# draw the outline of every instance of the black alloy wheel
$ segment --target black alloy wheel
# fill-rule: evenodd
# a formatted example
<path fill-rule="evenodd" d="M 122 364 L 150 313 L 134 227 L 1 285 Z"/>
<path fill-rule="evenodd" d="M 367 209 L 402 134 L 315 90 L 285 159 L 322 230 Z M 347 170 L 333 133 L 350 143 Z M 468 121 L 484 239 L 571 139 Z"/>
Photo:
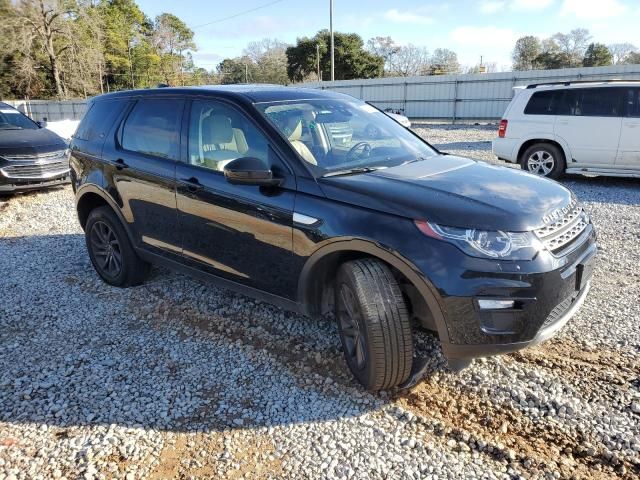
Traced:
<path fill-rule="evenodd" d="M 122 272 L 122 253 L 120 244 L 114 232 L 107 224 L 102 221 L 97 221 L 92 226 L 90 234 L 90 240 L 94 256 L 97 260 L 98 266 L 106 275 L 115 278 Z"/>

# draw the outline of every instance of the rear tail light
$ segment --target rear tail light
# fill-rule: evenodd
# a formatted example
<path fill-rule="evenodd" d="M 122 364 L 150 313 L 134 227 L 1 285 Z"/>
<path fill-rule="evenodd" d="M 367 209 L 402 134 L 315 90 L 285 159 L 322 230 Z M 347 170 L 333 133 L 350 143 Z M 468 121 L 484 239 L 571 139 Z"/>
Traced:
<path fill-rule="evenodd" d="M 499 138 L 504 138 L 506 135 L 507 128 L 508 124 L 508 121 L 504 119 L 500 121 L 498 133 Z"/>

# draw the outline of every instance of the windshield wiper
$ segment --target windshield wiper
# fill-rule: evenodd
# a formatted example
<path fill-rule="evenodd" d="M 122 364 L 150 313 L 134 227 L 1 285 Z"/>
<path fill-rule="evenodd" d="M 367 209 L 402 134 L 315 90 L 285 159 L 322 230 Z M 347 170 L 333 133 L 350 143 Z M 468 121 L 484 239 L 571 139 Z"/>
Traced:
<path fill-rule="evenodd" d="M 326 177 L 341 176 L 355 174 L 366 173 L 376 171 L 381 167 L 354 167 L 354 168 L 332 171 L 321 176 Z"/>

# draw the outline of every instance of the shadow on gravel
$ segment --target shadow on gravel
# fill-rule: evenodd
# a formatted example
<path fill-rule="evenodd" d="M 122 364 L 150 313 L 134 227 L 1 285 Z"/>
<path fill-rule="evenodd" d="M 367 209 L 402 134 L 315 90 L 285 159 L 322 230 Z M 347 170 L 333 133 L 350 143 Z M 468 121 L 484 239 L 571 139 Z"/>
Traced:
<path fill-rule="evenodd" d="M 479 150 L 491 150 L 491 141 L 477 141 L 473 142 L 461 142 L 439 143 L 432 144 L 439 150 L 447 151 L 448 150 L 470 150 L 474 151 Z"/>
<path fill-rule="evenodd" d="M 0 289 L 5 300 L 0 305 L 0 422 L 47 424 L 64 428 L 81 425 L 114 424 L 132 427 L 177 431 L 205 431 L 277 425 L 291 425 L 356 417 L 381 407 L 390 400 L 385 394 L 372 395 L 357 387 L 344 363 L 334 323 L 326 320 L 317 322 L 159 268 L 153 270 L 150 280 L 138 287 L 118 290 L 103 283 L 93 271 L 86 253 L 82 234 L 21 237 L 0 239 Z M 433 335 L 418 333 L 418 350 L 440 350 Z M 433 372 L 444 368 L 444 363 L 434 359 Z"/>

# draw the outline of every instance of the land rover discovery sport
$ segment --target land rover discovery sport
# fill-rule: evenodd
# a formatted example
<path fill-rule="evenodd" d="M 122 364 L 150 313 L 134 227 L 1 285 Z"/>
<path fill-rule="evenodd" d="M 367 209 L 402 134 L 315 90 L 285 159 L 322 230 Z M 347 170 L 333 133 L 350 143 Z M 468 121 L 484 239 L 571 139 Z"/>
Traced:
<path fill-rule="evenodd" d="M 452 368 L 461 368 L 475 357 L 514 351 L 549 338 L 570 319 L 588 294 L 597 241 L 590 219 L 569 190 L 557 183 L 528 173 L 442 153 L 374 107 L 349 96 L 320 90 L 250 86 L 167 88 L 113 93 L 94 98 L 71 146 L 72 184 L 76 194 L 78 218 L 85 232 L 89 256 L 98 274 L 109 284 L 122 287 L 143 283 L 150 263 L 169 266 L 312 317 L 334 313 L 348 367 L 367 389 L 381 389 L 410 384 L 419 378 L 423 360 L 414 357 L 412 330 L 421 326 L 436 332 Z M 334 125 L 349 125 L 351 136 L 342 143 L 331 138 Z"/>

